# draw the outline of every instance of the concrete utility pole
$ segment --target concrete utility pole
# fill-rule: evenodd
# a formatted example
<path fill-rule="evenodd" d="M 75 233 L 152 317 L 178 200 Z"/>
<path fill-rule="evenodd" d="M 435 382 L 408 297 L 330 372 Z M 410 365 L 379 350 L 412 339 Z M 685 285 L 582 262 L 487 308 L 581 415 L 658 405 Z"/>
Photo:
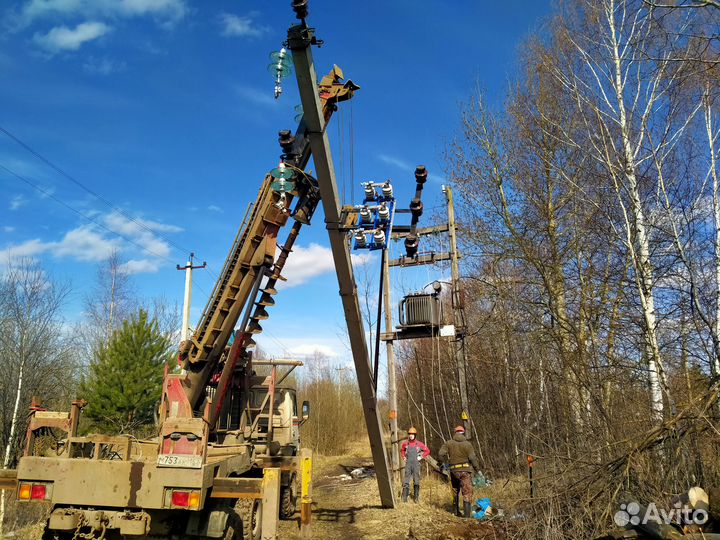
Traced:
<path fill-rule="evenodd" d="M 397 403 L 397 393 L 396 372 L 394 350 L 394 342 L 391 340 L 386 340 L 386 347 L 388 378 L 388 395 L 390 403 L 390 415 L 389 413 L 390 425 L 392 468 L 395 477 L 398 474 L 400 467 L 398 440 Z M 383 272 L 384 288 L 385 326 L 386 333 L 393 333 L 390 274 L 389 271 L 389 257 L 384 257 Z"/>
<path fill-rule="evenodd" d="M 183 325 L 181 331 L 181 342 L 186 341 L 188 337 L 192 290 L 192 269 L 201 269 L 206 267 L 206 261 L 201 265 L 193 266 L 194 253 L 190 253 L 189 259 L 185 266 L 176 265 L 177 270 L 185 270 L 185 286 L 183 312 Z"/>
<path fill-rule="evenodd" d="M 444 186 L 443 190 L 447 201 L 448 223 L 448 230 L 451 246 L 451 298 L 454 315 L 456 341 L 454 343 L 454 349 L 458 370 L 458 382 L 462 409 L 461 416 L 468 438 L 470 434 L 466 371 L 467 358 L 466 360 L 465 338 L 466 328 L 464 317 L 464 302 L 460 288 L 460 283 L 456 229 L 453 195 L 451 186 Z"/>
<path fill-rule="evenodd" d="M 341 229 L 341 209 L 329 142 L 326 132 L 311 48 L 312 44 L 317 43 L 313 29 L 309 28 L 304 20 L 307 15 L 306 1 L 296 1 L 293 6 L 301 23 L 292 26 L 288 31 L 288 47 L 292 50 L 300 96 L 307 128 L 325 215 L 325 221 L 336 271 L 364 414 L 370 442 L 382 506 L 389 508 L 396 506 L 386 451 L 383 440 L 383 429 L 373 381 L 373 370 L 370 363 L 348 244 L 345 233 Z"/>

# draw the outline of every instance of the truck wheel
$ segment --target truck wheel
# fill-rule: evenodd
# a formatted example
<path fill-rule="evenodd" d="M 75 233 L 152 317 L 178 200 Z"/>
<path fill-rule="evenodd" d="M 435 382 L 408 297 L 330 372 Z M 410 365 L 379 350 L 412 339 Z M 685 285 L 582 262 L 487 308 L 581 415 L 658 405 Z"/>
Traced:
<path fill-rule="evenodd" d="M 231 511 L 228 515 L 228 517 L 225 534 L 224 536 L 224 540 L 243 540 L 243 530 L 242 521 L 235 511 Z"/>
<path fill-rule="evenodd" d="M 262 529 L 262 501 L 258 499 L 239 499 L 235 506 L 235 510 L 240 518 L 242 524 L 243 540 L 260 540 Z"/>
<path fill-rule="evenodd" d="M 280 513 L 280 519 L 288 519 L 292 518 L 296 511 L 296 497 L 294 491 L 294 483 L 292 483 L 288 486 L 281 488 Z"/>

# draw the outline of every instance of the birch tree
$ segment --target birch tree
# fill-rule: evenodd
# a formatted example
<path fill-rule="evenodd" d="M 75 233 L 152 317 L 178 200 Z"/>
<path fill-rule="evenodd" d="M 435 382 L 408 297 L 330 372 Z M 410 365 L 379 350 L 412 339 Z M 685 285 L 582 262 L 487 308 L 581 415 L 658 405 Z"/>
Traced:
<path fill-rule="evenodd" d="M 673 34 L 665 32 L 660 24 L 672 24 L 667 20 L 660 21 L 641 0 L 584 0 L 568 10 L 559 26 L 558 37 L 562 46 L 553 66 L 552 73 L 573 100 L 582 120 L 583 133 L 563 133 L 565 144 L 583 149 L 602 169 L 615 196 L 615 201 L 621 219 L 613 225 L 628 250 L 638 303 L 642 317 L 644 348 L 643 355 L 647 364 L 652 410 L 655 421 L 660 423 L 665 413 L 665 401 L 672 402 L 659 340 L 656 269 L 652 256 L 652 183 L 662 172 L 662 159 L 685 135 L 689 118 L 672 100 L 686 75 L 686 63 L 677 60 L 682 47 L 683 16 L 676 17 L 671 23 L 678 26 Z"/>
<path fill-rule="evenodd" d="M 82 323 L 77 326 L 78 346 L 83 352 L 85 362 L 89 363 L 98 347 L 102 348 L 106 347 L 112 335 L 135 310 L 137 306 L 137 298 L 132 286 L 130 275 L 126 272 L 122 258 L 117 251 L 113 251 L 109 257 L 98 265 L 96 273 L 96 280 L 94 286 L 85 293 L 83 300 L 84 311 Z"/>
<path fill-rule="evenodd" d="M 0 283 L 0 400 L 0 412 L 2 423 L 0 427 L 0 440 L 3 449 L 2 468 L 12 467 L 16 463 L 27 425 L 26 409 L 33 395 L 41 396 L 47 404 L 53 404 L 68 398 L 74 386 L 75 368 L 67 341 L 63 335 L 61 311 L 70 287 L 53 282 L 40 266 L 28 260 L 22 260 L 9 266 Z M 0 530 L 4 519 L 5 507 L 5 490 L 0 495 Z"/>

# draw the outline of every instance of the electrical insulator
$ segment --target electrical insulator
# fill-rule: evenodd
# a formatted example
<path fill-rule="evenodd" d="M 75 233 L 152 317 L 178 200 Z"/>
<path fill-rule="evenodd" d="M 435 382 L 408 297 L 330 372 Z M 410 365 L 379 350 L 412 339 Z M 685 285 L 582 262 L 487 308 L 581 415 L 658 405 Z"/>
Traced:
<path fill-rule="evenodd" d="M 418 198 L 414 198 L 410 204 L 410 208 L 413 218 L 418 218 L 422 215 L 423 211 L 423 205 L 422 201 Z"/>
<path fill-rule="evenodd" d="M 428 173 L 425 166 L 418 166 L 415 171 L 415 176 L 417 184 L 423 185 L 427 180 L 428 174 Z"/>
<path fill-rule="evenodd" d="M 272 62 L 268 65 L 268 71 L 275 75 L 275 86 L 274 93 L 276 99 L 279 98 L 282 92 L 282 79 L 288 76 L 292 70 L 292 59 L 289 52 L 284 47 L 278 52 L 274 52 L 269 55 Z"/>
<path fill-rule="evenodd" d="M 378 215 L 381 221 L 389 221 L 390 217 L 390 211 L 386 203 L 383 202 L 380 206 L 378 210 Z"/>
<path fill-rule="evenodd" d="M 364 184 L 364 189 L 365 199 L 368 200 L 375 200 L 376 196 L 376 193 L 374 188 L 371 182 L 367 182 L 369 183 Z"/>
<path fill-rule="evenodd" d="M 367 243 L 365 235 L 363 231 L 357 231 L 354 236 L 354 238 L 356 243 L 356 247 L 363 248 L 367 246 Z"/>
<path fill-rule="evenodd" d="M 393 197 L 393 188 L 389 181 L 388 181 L 383 184 L 382 189 L 382 193 L 384 197 L 389 199 Z"/>
<path fill-rule="evenodd" d="M 417 235 L 413 234 L 409 234 L 405 239 L 404 243 L 406 250 L 406 255 L 410 258 L 414 258 L 418 251 L 419 239 Z"/>
<path fill-rule="evenodd" d="M 370 210 L 367 206 L 363 206 L 360 211 L 360 213 L 361 219 L 363 223 L 371 223 L 372 221 L 372 214 Z"/>
<path fill-rule="evenodd" d="M 383 230 L 379 229 L 378 229 L 374 232 L 373 237 L 374 243 L 378 246 L 384 246 L 385 244 L 385 234 Z"/>

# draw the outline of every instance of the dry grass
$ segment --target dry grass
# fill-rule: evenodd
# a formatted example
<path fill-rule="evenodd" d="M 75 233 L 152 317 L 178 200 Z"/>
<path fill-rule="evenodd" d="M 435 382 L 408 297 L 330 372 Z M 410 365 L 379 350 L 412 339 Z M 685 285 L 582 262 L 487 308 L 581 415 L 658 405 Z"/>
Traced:
<path fill-rule="evenodd" d="M 395 509 L 381 509 L 376 479 L 372 477 L 359 480 L 343 481 L 337 477 L 351 468 L 371 464 L 369 448 L 366 441 L 349 444 L 349 453 L 341 456 L 315 456 L 313 504 L 313 523 L 310 537 L 320 539 L 343 539 L 352 538 L 377 540 L 405 538 L 434 540 L 444 538 L 468 539 L 473 538 L 506 538 L 506 523 L 499 520 L 490 521 L 468 520 L 454 516 L 452 512 L 452 489 L 434 473 L 423 477 L 420 503 L 399 503 Z M 281 524 L 280 536 L 287 539 L 300 537 L 296 522 L 287 520 Z M 475 491 L 476 498 L 489 497 L 494 501 L 495 493 L 500 493 L 499 488 L 492 486 Z M 507 501 L 515 497 L 511 490 Z M 399 490 L 396 496 L 400 501 Z"/>
<path fill-rule="evenodd" d="M 50 510 L 50 504 L 35 501 L 28 503 L 18 503 L 13 492 L 9 490 L 6 493 L 6 516 L 4 527 L 4 534 L 0 538 L 15 539 L 33 539 L 42 537 L 44 525 Z"/>

